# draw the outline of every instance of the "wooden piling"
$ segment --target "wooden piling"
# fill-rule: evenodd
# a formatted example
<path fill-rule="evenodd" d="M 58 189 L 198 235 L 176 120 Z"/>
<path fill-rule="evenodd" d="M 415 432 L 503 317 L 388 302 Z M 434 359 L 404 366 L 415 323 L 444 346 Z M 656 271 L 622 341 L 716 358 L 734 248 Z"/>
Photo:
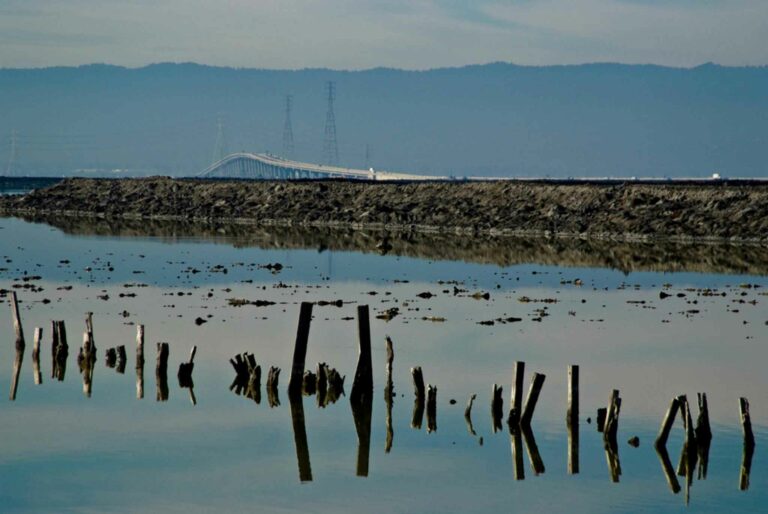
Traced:
<path fill-rule="evenodd" d="M 156 401 L 167 401 L 169 393 L 167 378 L 167 366 L 169 354 L 169 344 L 166 342 L 157 342 L 157 349 L 156 372 L 156 382 L 157 388 Z"/>
<path fill-rule="evenodd" d="M 662 422 L 660 430 L 655 442 L 655 446 L 658 448 L 665 446 L 671 429 L 674 423 L 679 407 L 679 398 L 673 398 Z"/>
<path fill-rule="evenodd" d="M 567 435 L 568 441 L 567 470 L 568 474 L 579 474 L 579 446 L 580 438 L 579 429 L 580 429 L 578 421 L 571 421 L 567 423 L 568 434 Z"/>
<path fill-rule="evenodd" d="M 303 398 L 301 394 L 301 390 L 299 387 L 298 394 L 289 394 L 289 398 L 293 430 L 295 447 L 296 448 L 299 474 L 299 478 L 301 482 L 307 482 L 312 481 L 312 475 L 306 428 L 303 404 Z"/>
<path fill-rule="evenodd" d="M 65 324 L 65 321 L 52 321 L 52 344 L 51 348 L 52 354 L 52 370 L 51 379 L 55 378 L 59 381 L 63 381 L 66 373 L 66 365 L 68 354 L 68 348 Z"/>
<path fill-rule="evenodd" d="M 530 425 L 538 398 L 544 383 L 546 377 L 544 374 L 534 373 L 532 378 L 530 387 L 520 419 L 520 423 L 522 426 L 526 426 Z"/>
<path fill-rule="evenodd" d="M 34 328 L 33 349 L 32 355 L 33 367 L 33 371 L 34 383 L 37 385 L 42 384 L 42 376 L 40 366 L 40 348 L 42 337 L 43 329 L 39 327 Z"/>
<path fill-rule="evenodd" d="M 743 447 L 742 463 L 741 461 L 739 484 L 739 490 L 744 491 L 748 490 L 749 488 L 752 460 L 755 448 L 754 444 L 747 444 L 745 440 Z"/>
<path fill-rule="evenodd" d="M 578 424 L 579 410 L 579 365 L 569 365 L 567 370 L 568 378 L 568 406 L 566 420 L 568 427 L 574 424 Z"/>
<path fill-rule="evenodd" d="M 386 346 L 386 384 L 384 393 L 386 410 L 385 422 L 386 430 L 385 453 L 389 453 L 392 447 L 394 434 L 393 429 L 392 413 L 394 396 L 393 375 L 393 361 L 394 357 L 393 342 L 389 336 L 385 336 Z"/>
<path fill-rule="evenodd" d="M 740 413 L 740 417 L 744 438 L 744 445 L 754 447 L 755 441 L 752 429 L 751 418 L 749 408 L 749 403 L 746 397 L 742 397 L 739 399 Z"/>
<path fill-rule="evenodd" d="M 137 399 L 144 399 L 144 366 L 145 362 L 144 355 L 144 325 L 142 324 L 137 325 L 136 348 L 136 362 L 135 366 L 136 372 L 136 395 Z"/>
<path fill-rule="evenodd" d="M 524 480 L 525 476 L 523 453 L 523 444 L 521 430 L 519 426 L 515 425 L 515 427 L 510 429 L 510 443 L 512 456 L 514 476 L 515 480 Z"/>
<path fill-rule="evenodd" d="M 369 472 L 370 443 L 371 435 L 372 406 L 373 400 L 371 395 L 363 394 L 354 400 L 350 394 L 350 401 L 358 442 L 357 453 L 356 476 L 361 477 L 367 477 Z"/>
<path fill-rule="evenodd" d="M 604 407 L 597 409 L 596 416 L 596 427 L 598 432 L 602 433 L 604 429 L 608 409 Z"/>
<path fill-rule="evenodd" d="M 78 354 L 78 361 L 83 380 L 83 392 L 89 399 L 92 395 L 93 379 L 96 359 L 95 348 L 91 343 L 91 339 L 87 329 L 83 334 L 83 342 Z"/>
<path fill-rule="evenodd" d="M 665 444 L 656 444 L 655 446 L 656 452 L 661 464 L 663 472 L 669 487 L 673 494 L 677 494 L 682 489 L 676 475 Z M 676 397 L 673 401 L 677 401 Z M 674 410 L 678 410 L 676 406 Z"/>
<path fill-rule="evenodd" d="M 425 397 L 425 389 L 422 370 L 420 366 L 415 367 L 411 368 L 411 373 L 413 381 L 414 389 L 414 393 L 417 398 L 421 398 L 423 401 Z"/>
<path fill-rule="evenodd" d="M 492 429 L 495 434 L 502 429 L 503 407 L 503 401 L 502 396 L 503 392 L 503 388 L 497 384 L 493 384 L 492 388 L 491 409 Z"/>
<path fill-rule="evenodd" d="M 301 396 L 303 385 L 303 379 L 309 332 L 312 315 L 313 304 L 309 302 L 302 302 L 300 308 L 300 312 L 291 370 L 291 374 L 288 387 L 288 394 L 294 396 Z"/>
<path fill-rule="evenodd" d="M 530 426 L 526 424 L 521 426 L 520 432 L 521 431 L 526 448 L 530 465 L 535 476 L 545 473 L 545 468 L 543 460 L 539 452 L 533 432 Z"/>
<path fill-rule="evenodd" d="M 119 345 L 117 348 L 117 362 L 116 371 L 120 374 L 124 374 L 127 363 L 127 357 L 125 347 L 124 345 Z"/>
<path fill-rule="evenodd" d="M 472 394 L 469 399 L 466 406 L 464 414 L 465 422 L 466 423 L 468 432 L 473 436 L 476 436 L 476 432 L 474 429 L 471 417 L 471 413 L 473 405 L 473 403 L 476 398 L 476 394 Z"/>
<path fill-rule="evenodd" d="M 525 362 L 521 361 L 515 361 L 513 369 L 512 386 L 510 392 L 510 413 L 509 420 L 511 424 L 518 424 L 522 413 L 523 403 L 523 388 L 524 380 Z"/>
<path fill-rule="evenodd" d="M 270 367 L 267 378 L 266 387 L 268 402 L 271 409 L 280 405 L 278 387 L 279 376 L 281 370 L 277 367 Z"/>
<path fill-rule="evenodd" d="M 369 309 L 369 305 L 359 305 L 357 309 L 358 329 L 359 353 L 357 366 L 350 396 L 350 400 L 360 400 L 363 395 L 371 397 L 373 390 L 373 385 L 372 362 L 370 332 Z"/>
<path fill-rule="evenodd" d="M 696 439 L 698 445 L 708 445 L 712 438 L 712 434 L 709 417 L 707 397 L 705 393 L 697 393 L 699 413 L 697 420 L 695 431 Z"/>
<path fill-rule="evenodd" d="M 23 359 L 24 349 L 24 345 L 20 346 L 17 346 L 13 367 L 13 371 L 10 391 L 9 398 L 11 401 L 15 401 L 17 392 L 20 375 Z"/>
<path fill-rule="evenodd" d="M 10 293 L 10 301 L 12 309 L 13 322 L 16 339 L 15 342 L 15 346 L 16 350 L 23 350 L 25 346 L 25 341 L 18 303 L 16 292 L 12 291 Z"/>
<path fill-rule="evenodd" d="M 426 406 L 427 416 L 427 428 L 428 434 L 437 430 L 436 405 L 436 401 L 437 387 L 430 384 L 427 389 L 427 402 Z"/>
<path fill-rule="evenodd" d="M 604 440 L 615 446 L 617 434 L 621 403 L 618 390 L 613 390 L 611 394 L 609 406 L 608 405 L 606 418 L 603 430 L 603 434 Z"/>

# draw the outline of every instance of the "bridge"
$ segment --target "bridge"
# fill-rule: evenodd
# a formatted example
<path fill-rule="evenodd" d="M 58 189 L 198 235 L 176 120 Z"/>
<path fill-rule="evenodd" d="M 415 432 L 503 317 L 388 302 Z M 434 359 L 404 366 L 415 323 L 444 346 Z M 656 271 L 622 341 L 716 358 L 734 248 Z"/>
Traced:
<path fill-rule="evenodd" d="M 197 178 L 229 178 L 252 179 L 312 179 L 333 178 L 353 180 L 396 181 L 447 180 L 449 177 L 428 176 L 393 172 L 356 169 L 307 163 L 289 160 L 267 154 L 258 154 L 242 152 L 228 155 L 213 164 L 198 174 Z"/>

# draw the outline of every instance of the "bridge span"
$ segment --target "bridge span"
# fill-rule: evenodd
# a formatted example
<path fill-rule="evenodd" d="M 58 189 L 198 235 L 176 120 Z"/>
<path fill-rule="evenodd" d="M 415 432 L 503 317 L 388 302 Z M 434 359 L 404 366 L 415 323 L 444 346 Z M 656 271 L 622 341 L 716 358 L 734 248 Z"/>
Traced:
<path fill-rule="evenodd" d="M 253 179 L 309 179 L 332 178 L 360 180 L 390 181 L 447 180 L 448 177 L 429 176 L 382 171 L 366 170 L 321 165 L 288 160 L 267 154 L 259 154 L 242 152 L 229 155 L 216 162 L 198 174 L 198 178 L 230 178 Z"/>

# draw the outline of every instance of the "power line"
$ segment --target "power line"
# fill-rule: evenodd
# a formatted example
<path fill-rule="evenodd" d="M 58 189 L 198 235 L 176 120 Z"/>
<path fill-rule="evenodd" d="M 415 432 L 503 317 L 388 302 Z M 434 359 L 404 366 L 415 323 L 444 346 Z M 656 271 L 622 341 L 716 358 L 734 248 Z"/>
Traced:
<path fill-rule="evenodd" d="M 288 159 L 292 159 L 294 150 L 294 140 L 291 120 L 292 104 L 292 95 L 286 95 L 285 112 L 285 118 L 283 134 L 283 158 Z"/>
<path fill-rule="evenodd" d="M 330 80 L 327 84 L 328 104 L 324 135 L 324 158 L 323 163 L 334 166 L 339 164 L 339 156 L 337 138 L 335 117 L 333 108 L 335 96 L 335 83 Z"/>
<path fill-rule="evenodd" d="M 15 166 L 18 159 L 18 133 L 16 129 L 13 129 L 11 133 L 10 144 L 10 153 L 9 160 L 7 166 L 5 176 L 11 176 L 15 171 Z"/>
<path fill-rule="evenodd" d="M 227 155 L 227 146 L 225 136 L 224 127 L 224 123 L 223 119 L 220 115 L 217 120 L 217 133 L 212 160 L 212 164 L 221 160 Z"/>

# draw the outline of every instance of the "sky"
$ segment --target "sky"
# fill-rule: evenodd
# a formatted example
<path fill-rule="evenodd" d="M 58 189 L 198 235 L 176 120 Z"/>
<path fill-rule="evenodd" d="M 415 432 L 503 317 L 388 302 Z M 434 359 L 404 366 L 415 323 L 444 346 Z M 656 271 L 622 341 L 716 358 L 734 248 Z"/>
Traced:
<path fill-rule="evenodd" d="M 531 65 L 574 64 L 589 62 L 649 63 L 685 67 L 711 62 L 726 65 L 768 65 L 768 0 L 269 0 L 0 0 L 0 67 L 36 67 L 106 63 L 136 67 L 158 62 L 193 62 L 222 66 L 291 69 L 322 67 L 338 69 L 363 69 L 381 66 L 410 69 L 422 69 L 499 61 Z"/>

